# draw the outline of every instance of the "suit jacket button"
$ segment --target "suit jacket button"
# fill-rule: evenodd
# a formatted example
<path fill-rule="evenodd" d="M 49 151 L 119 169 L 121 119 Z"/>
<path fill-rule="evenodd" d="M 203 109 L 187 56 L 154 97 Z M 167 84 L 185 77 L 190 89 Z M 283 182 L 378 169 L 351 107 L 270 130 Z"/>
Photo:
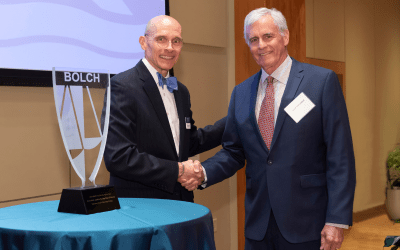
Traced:
<path fill-rule="evenodd" d="M 268 165 L 272 165 L 273 163 L 273 161 L 272 160 L 268 160 L 267 164 L 268 162 Z"/>

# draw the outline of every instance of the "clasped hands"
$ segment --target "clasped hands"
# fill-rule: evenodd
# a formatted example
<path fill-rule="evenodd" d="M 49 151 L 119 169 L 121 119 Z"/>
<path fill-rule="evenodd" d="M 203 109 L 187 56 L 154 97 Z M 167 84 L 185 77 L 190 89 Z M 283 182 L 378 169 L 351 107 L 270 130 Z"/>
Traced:
<path fill-rule="evenodd" d="M 193 162 L 194 161 L 190 160 L 180 163 L 178 163 L 179 167 L 178 183 L 179 182 L 180 182 L 182 186 L 186 188 L 187 190 L 192 191 L 196 189 L 199 185 L 201 185 L 204 180 L 204 173 L 201 165 L 199 161 L 197 160 Z"/>

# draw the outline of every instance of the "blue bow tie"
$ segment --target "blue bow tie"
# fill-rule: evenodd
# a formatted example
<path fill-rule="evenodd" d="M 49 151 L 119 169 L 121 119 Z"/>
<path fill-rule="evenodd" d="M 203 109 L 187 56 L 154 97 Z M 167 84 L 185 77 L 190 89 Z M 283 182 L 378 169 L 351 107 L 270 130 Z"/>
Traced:
<path fill-rule="evenodd" d="M 176 77 L 174 77 L 164 78 L 158 71 L 157 74 L 159 82 L 159 85 L 163 88 L 164 85 L 167 85 L 167 88 L 172 94 L 173 90 L 178 90 L 177 80 Z"/>

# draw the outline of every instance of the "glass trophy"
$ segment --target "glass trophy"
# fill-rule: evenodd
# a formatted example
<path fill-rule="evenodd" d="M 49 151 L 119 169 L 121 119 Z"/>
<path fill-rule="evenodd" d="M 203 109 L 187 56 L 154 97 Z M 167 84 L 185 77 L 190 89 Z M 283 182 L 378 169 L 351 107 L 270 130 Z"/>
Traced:
<path fill-rule="evenodd" d="M 110 112 L 110 75 L 108 71 L 104 70 L 94 70 L 63 68 L 53 68 L 52 74 L 54 95 L 58 121 L 63 142 L 72 167 L 82 182 L 82 186 L 63 189 L 58 209 L 59 212 L 75 213 L 80 214 L 90 214 L 118 209 L 120 206 L 113 186 L 107 185 L 96 185 L 95 180 L 100 167 L 106 143 Z M 93 151 L 98 156 L 92 161 L 86 157 L 89 153 L 93 156 Z M 94 166 L 93 170 L 88 178 L 89 182 L 86 179 L 87 168 L 89 171 L 91 166 Z M 100 101 L 104 100 L 104 105 L 99 105 L 98 101 L 100 96 Z"/>

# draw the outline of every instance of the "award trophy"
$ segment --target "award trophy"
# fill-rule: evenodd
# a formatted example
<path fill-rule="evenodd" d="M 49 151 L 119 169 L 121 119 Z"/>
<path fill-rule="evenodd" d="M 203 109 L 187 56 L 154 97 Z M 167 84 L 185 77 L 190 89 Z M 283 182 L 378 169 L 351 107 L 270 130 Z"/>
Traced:
<path fill-rule="evenodd" d="M 108 129 L 110 109 L 110 76 L 108 72 L 103 70 L 92 70 L 61 68 L 53 68 L 52 74 L 54 95 L 58 121 L 62 137 L 67 154 L 71 164 L 76 173 L 82 182 L 81 187 L 63 189 L 58 209 L 58 212 L 74 213 L 81 214 L 90 214 L 118 209 L 120 206 L 113 186 L 105 185 L 96 185 L 95 180 L 100 167 L 106 143 Z M 85 157 L 85 152 L 90 151 L 97 150 L 98 154 L 94 164 L 94 168 L 89 178 L 91 184 L 87 186 L 86 177 L 86 165 L 90 165 Z M 99 124 L 99 118 L 101 114 L 101 108 L 96 111 L 92 96 L 100 96 L 104 97 L 106 92 L 104 103 L 103 122 Z"/>

